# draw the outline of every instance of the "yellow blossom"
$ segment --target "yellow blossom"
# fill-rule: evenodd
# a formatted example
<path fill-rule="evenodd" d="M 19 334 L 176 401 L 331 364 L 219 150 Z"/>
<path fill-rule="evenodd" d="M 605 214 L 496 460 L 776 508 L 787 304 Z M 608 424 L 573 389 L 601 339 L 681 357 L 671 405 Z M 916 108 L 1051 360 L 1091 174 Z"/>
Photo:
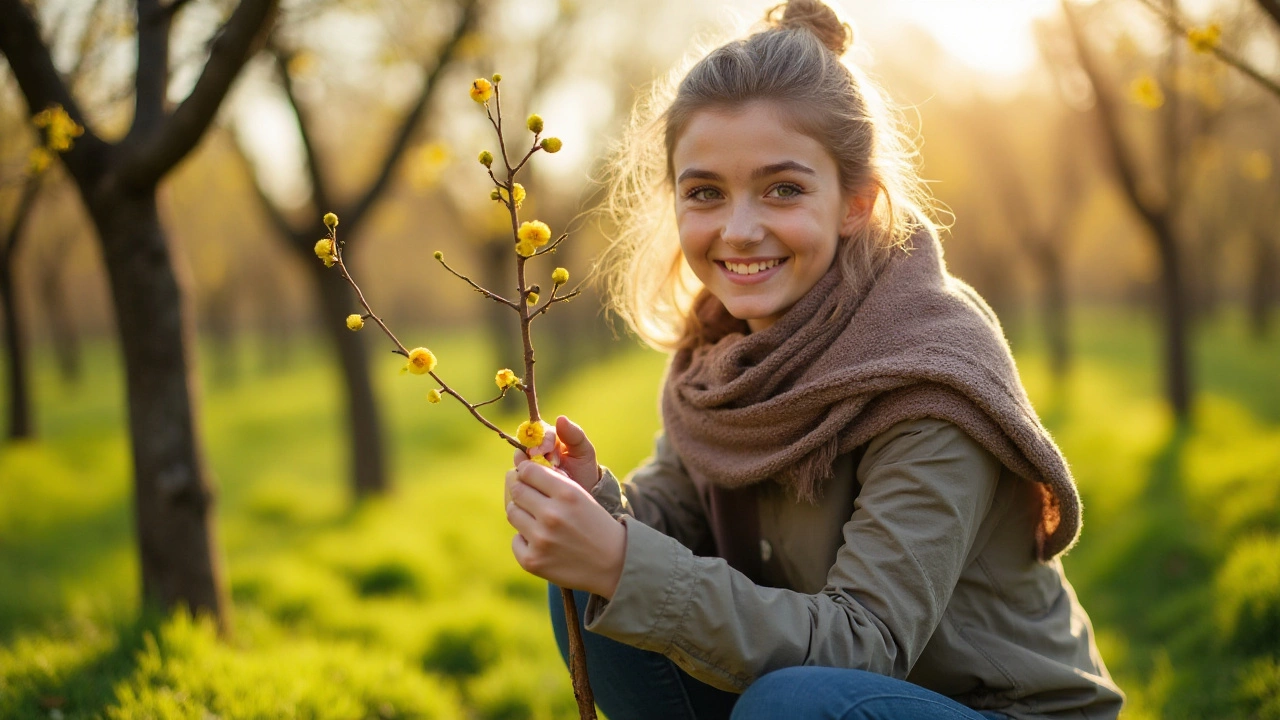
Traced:
<path fill-rule="evenodd" d="M 362 316 L 357 314 L 350 314 L 346 320 L 346 326 L 353 331 L 357 331 L 363 328 L 364 324 L 364 320 Z"/>
<path fill-rule="evenodd" d="M 419 347 L 409 351 L 408 361 L 404 369 L 410 373 L 419 375 L 429 373 L 436 367 L 437 361 L 433 353 L 425 348 Z"/>
<path fill-rule="evenodd" d="M 557 285 L 562 285 L 567 283 L 569 279 L 569 274 L 566 268 L 560 267 L 556 267 L 552 274 L 552 282 Z"/>
<path fill-rule="evenodd" d="M 471 83 L 470 96 L 475 102 L 483 104 L 487 102 L 491 97 L 493 93 L 493 86 L 490 81 L 483 78 L 478 78 Z"/>
<path fill-rule="evenodd" d="M 326 267 L 331 267 L 336 261 L 336 256 L 334 248 L 334 242 L 328 238 L 322 238 L 315 243 L 314 250 L 315 254 L 323 261 Z"/>
<path fill-rule="evenodd" d="M 46 141 L 45 146 L 53 152 L 65 152 L 71 148 L 75 138 L 83 135 L 84 129 L 73 120 L 62 106 L 55 103 L 32 117 L 33 124 L 45 130 Z"/>
<path fill-rule="evenodd" d="M 495 382 L 499 389 L 504 390 L 518 384 L 519 380 L 512 370 L 505 368 L 498 371 L 495 376 Z"/>
<path fill-rule="evenodd" d="M 492 82 L 495 84 L 500 83 L 502 79 L 502 75 L 499 73 L 494 73 L 492 76 Z"/>
<path fill-rule="evenodd" d="M 1187 39 L 1189 44 L 1195 52 L 1207 54 L 1212 52 L 1220 43 L 1221 33 L 1221 27 L 1215 22 L 1203 28 L 1192 28 L 1187 31 Z"/>
<path fill-rule="evenodd" d="M 538 114 L 531 114 L 527 119 L 526 124 L 527 128 L 532 132 L 536 134 L 541 133 L 544 127 L 544 121 Z"/>
<path fill-rule="evenodd" d="M 1144 74 L 1133 80 L 1129 87 L 1130 98 L 1140 106 L 1152 110 L 1162 107 L 1165 101 L 1163 92 L 1158 82 L 1153 77 Z"/>
<path fill-rule="evenodd" d="M 530 448 L 538 446 L 544 438 L 545 432 L 541 422 L 536 422 L 524 421 L 518 428 L 516 432 L 516 439 L 524 446 Z"/>
<path fill-rule="evenodd" d="M 535 254 L 537 247 L 531 242 L 525 240 L 521 240 L 516 243 L 515 249 L 518 254 L 523 257 L 529 257 Z"/>
<path fill-rule="evenodd" d="M 545 467 L 553 467 L 550 461 L 546 460 L 545 456 L 538 454 L 540 455 L 532 455 L 529 459 L 536 464 L 541 465 Z"/>
<path fill-rule="evenodd" d="M 544 223 L 537 220 L 523 222 L 516 233 L 519 241 L 530 243 L 536 248 L 546 245 L 549 240 L 551 235 L 550 228 Z"/>
<path fill-rule="evenodd" d="M 441 392 L 437 389 L 430 389 L 427 394 L 427 398 L 428 402 L 435 404 L 441 402 Z"/>
<path fill-rule="evenodd" d="M 479 162 L 486 167 L 491 167 L 494 158 L 491 152 L 487 150 L 484 150 L 479 153 L 478 158 Z"/>
<path fill-rule="evenodd" d="M 437 250 L 433 254 L 433 258 L 438 261 L 443 261 L 443 253 Z"/>
<path fill-rule="evenodd" d="M 562 147 L 562 141 L 556 137 L 548 137 L 541 140 L 540 147 L 545 151 L 549 153 L 557 153 Z"/>
<path fill-rule="evenodd" d="M 515 206 L 518 210 L 520 208 L 527 195 L 525 188 L 519 183 L 513 183 L 513 195 Z"/>
<path fill-rule="evenodd" d="M 539 300 L 539 294 L 536 292 L 529 292 L 526 298 L 527 304 L 532 305 L 536 305 Z"/>
<path fill-rule="evenodd" d="M 38 175 L 46 170 L 51 163 L 53 158 L 53 153 L 47 148 L 40 146 L 31 149 L 28 156 L 28 165 L 27 170 L 29 175 Z"/>
<path fill-rule="evenodd" d="M 339 223 L 338 216 L 331 212 L 325 214 L 323 217 L 323 221 L 326 226 L 331 229 L 336 228 Z"/>

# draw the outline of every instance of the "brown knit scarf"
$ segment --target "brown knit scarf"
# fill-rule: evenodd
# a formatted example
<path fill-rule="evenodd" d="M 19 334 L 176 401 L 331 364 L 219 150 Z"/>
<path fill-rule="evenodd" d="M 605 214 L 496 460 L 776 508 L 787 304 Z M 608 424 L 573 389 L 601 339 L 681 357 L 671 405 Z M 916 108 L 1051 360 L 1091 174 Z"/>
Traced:
<path fill-rule="evenodd" d="M 858 290 L 844 282 L 837 264 L 771 328 L 749 335 L 743 322 L 708 322 L 706 341 L 676 353 L 668 370 L 662 404 L 665 432 L 709 506 L 713 533 L 720 542 L 742 529 L 743 516 L 729 517 L 714 506 L 743 508 L 736 491 L 771 478 L 791 488 L 800 499 L 816 502 L 837 456 L 860 447 L 899 421 L 936 418 L 956 424 L 1020 477 L 1040 483 L 1043 515 L 1035 537 L 1040 559 L 1048 559 L 1069 548 L 1080 528 L 1080 501 L 1066 462 L 1028 401 L 1000 326 L 991 310 L 972 289 L 946 272 L 938 239 L 930 232 L 916 232 L 908 252 L 898 251 Z M 698 309 L 705 322 L 724 307 L 711 297 L 712 310 Z"/>

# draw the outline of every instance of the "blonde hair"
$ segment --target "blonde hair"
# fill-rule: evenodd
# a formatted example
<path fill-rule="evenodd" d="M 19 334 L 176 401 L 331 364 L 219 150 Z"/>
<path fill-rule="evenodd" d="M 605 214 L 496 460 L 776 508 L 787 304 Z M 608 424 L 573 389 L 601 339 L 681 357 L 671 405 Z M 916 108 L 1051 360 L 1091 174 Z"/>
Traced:
<path fill-rule="evenodd" d="M 918 230 L 936 232 L 928 216 L 933 203 L 915 168 L 916 152 L 879 88 L 857 67 L 840 59 L 853 41 L 852 29 L 819 0 L 791 0 L 767 11 L 764 29 L 714 49 L 683 72 L 675 71 L 638 101 L 609 170 L 606 211 L 617 232 L 597 268 L 606 287 L 608 308 L 651 346 L 669 350 L 696 342 L 701 327 L 694 307 L 709 298 L 684 261 L 674 221 L 671 151 L 694 115 L 706 109 L 734 109 L 756 100 L 777 101 L 796 130 L 820 142 L 837 162 L 841 184 L 846 193 L 877 190 L 869 221 L 852 237 L 842 237 L 837 259 L 846 281 L 855 285 L 877 269 L 895 247 L 906 248 L 910 236 Z"/>

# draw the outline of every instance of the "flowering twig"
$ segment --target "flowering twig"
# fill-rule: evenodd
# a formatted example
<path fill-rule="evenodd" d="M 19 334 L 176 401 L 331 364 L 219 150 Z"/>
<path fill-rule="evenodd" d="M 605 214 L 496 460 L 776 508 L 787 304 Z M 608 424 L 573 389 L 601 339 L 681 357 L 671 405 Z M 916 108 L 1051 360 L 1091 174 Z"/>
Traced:
<path fill-rule="evenodd" d="M 1171 11 L 1150 0 L 1139 0 L 1139 2 L 1158 15 L 1173 29 L 1186 37 L 1193 50 L 1200 53 L 1210 53 L 1226 64 L 1238 70 L 1265 88 L 1280 99 L 1280 82 L 1264 75 L 1233 52 L 1223 47 L 1220 41 L 1220 27 L 1215 23 L 1202 28 L 1191 27 Z"/>
<path fill-rule="evenodd" d="M 512 167 L 504 137 L 499 88 L 500 76 L 495 74 L 491 81 L 483 78 L 473 81 L 470 96 L 484 106 L 486 115 L 497 135 L 502 165 L 498 173 L 493 172 L 494 155 L 486 150 L 477 155 L 494 185 L 490 198 L 501 203 L 508 210 L 517 258 L 515 301 L 487 289 L 447 264 L 439 250 L 433 256 L 446 270 L 484 296 L 514 310 L 519 316 L 523 348 L 524 370 L 523 379 L 507 368 L 498 371 L 494 377 L 500 395 L 484 402 L 471 403 L 435 373 L 436 357 L 426 348 L 407 349 L 374 311 L 346 267 L 336 232 L 338 217 L 330 212 L 323 217 L 329 235 L 316 243 L 315 253 L 327 266 L 338 265 L 340 272 L 353 289 L 365 314 L 348 316 L 346 325 L 355 332 L 363 328 L 365 319 L 373 319 L 396 346 L 395 352 L 408 359 L 404 372 L 428 375 L 440 385 L 428 392 L 428 402 L 439 403 L 443 394 L 456 398 L 478 420 L 512 446 L 527 453 L 542 443 L 545 432 L 538 406 L 535 379 L 535 357 L 530 326 L 534 318 L 547 312 L 552 305 L 570 300 L 580 293 L 576 289 L 564 296 L 557 293 L 569 280 L 568 270 L 558 267 L 551 273 L 552 288 L 545 302 L 539 306 L 540 285 L 529 283 L 525 268 L 529 259 L 551 253 L 568 235 L 564 233 L 551 243 L 551 229 L 539 220 L 521 222 L 518 214 L 526 194 L 516 177 L 536 152 L 557 153 L 563 145 L 557 137 L 542 137 L 543 119 L 531 114 L 525 122 L 534 139 L 518 163 Z M 595 719 L 594 700 L 586 672 L 585 651 L 572 590 L 562 588 L 562 599 L 570 637 L 570 671 L 581 720 Z M 479 408 L 501 401 L 512 387 L 525 394 L 529 418 L 511 436 L 484 417 Z M 550 465 L 545 456 L 529 454 L 532 461 Z"/>

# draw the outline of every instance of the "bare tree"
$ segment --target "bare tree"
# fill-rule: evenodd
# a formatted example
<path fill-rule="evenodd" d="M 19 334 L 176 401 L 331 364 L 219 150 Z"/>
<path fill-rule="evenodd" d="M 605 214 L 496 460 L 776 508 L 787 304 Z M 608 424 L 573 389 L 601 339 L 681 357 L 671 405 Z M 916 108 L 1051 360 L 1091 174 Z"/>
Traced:
<path fill-rule="evenodd" d="M 212 524 L 214 497 L 197 423 L 191 315 L 175 270 L 170 243 L 157 211 L 157 187 L 167 174 L 192 151 L 208 129 L 232 83 L 274 22 L 277 0 L 242 0 L 208 43 L 206 60 L 190 93 L 175 108 L 168 103 L 174 18 L 188 0 L 135 0 L 137 61 L 132 91 L 135 112 L 123 139 L 110 143 L 95 130 L 55 64 L 31 8 L 21 0 L 0 0 L 0 46 L 31 111 L 61 105 L 75 122 L 84 127 L 84 135 L 60 158 L 78 189 L 97 232 L 109 278 L 125 364 L 135 488 L 135 518 L 141 561 L 143 599 L 166 607 L 181 606 L 212 613 L 227 630 L 226 596 Z"/>
<path fill-rule="evenodd" d="M 1094 49 L 1089 45 L 1080 12 L 1069 0 L 1061 0 L 1079 65 L 1091 84 L 1095 98 L 1094 110 L 1104 141 L 1104 147 L 1115 175 L 1129 204 L 1149 231 L 1159 263 L 1159 303 L 1164 325 L 1164 350 L 1166 395 L 1178 421 L 1189 419 L 1192 395 L 1189 347 L 1188 311 L 1183 268 L 1175 222 L 1175 214 L 1185 195 L 1183 176 L 1180 172 L 1181 150 L 1184 143 L 1178 97 L 1172 92 L 1159 110 L 1160 118 L 1158 152 L 1162 164 L 1157 176 L 1163 178 L 1158 191 L 1139 180 L 1142 173 L 1135 145 L 1126 139 L 1121 123 L 1120 103 L 1114 88 L 1110 86 Z M 1165 79 L 1164 86 L 1170 87 L 1178 65 L 1182 36 L 1171 29 L 1160 76 Z M 1175 0 L 1165 0 L 1168 12 L 1177 13 Z"/>
<path fill-rule="evenodd" d="M 351 291 L 343 279 L 320 264 L 314 254 L 319 219 L 324 213 L 335 212 L 341 219 L 347 253 L 362 240 L 361 230 L 371 210 L 384 197 L 398 166 L 420 126 L 445 71 L 456 58 L 462 38 L 475 28 L 481 5 L 480 0 L 464 0 L 457 22 L 442 46 L 423 62 L 425 78 L 414 101 L 400 118 L 372 179 L 350 199 L 338 198 L 324 169 L 333 167 L 332 158 L 316 136 L 312 109 L 298 98 L 290 71 L 291 50 L 275 39 L 269 44 L 282 90 L 294 114 L 305 155 L 310 189 L 300 223 L 291 220 L 289 211 L 277 205 L 264 190 L 243 148 L 238 149 L 254 184 L 255 194 L 278 237 L 302 259 L 319 297 L 318 309 L 322 326 L 338 353 L 346 395 L 351 449 L 351 477 L 354 496 L 361 497 L 385 492 L 390 488 L 385 465 L 382 422 L 370 378 L 369 361 L 363 334 L 349 332 L 343 321 L 353 308 Z"/>
<path fill-rule="evenodd" d="M 35 206 L 43 175 L 35 174 L 26 179 L 14 210 L 13 218 L 0 240 L 0 301 L 3 305 L 9 405 L 7 436 L 12 440 L 28 439 L 35 435 L 28 371 L 29 352 L 28 339 L 21 321 L 22 316 L 17 305 L 18 295 L 15 289 L 13 268 L 19 245 L 25 235 L 24 230 Z"/>

